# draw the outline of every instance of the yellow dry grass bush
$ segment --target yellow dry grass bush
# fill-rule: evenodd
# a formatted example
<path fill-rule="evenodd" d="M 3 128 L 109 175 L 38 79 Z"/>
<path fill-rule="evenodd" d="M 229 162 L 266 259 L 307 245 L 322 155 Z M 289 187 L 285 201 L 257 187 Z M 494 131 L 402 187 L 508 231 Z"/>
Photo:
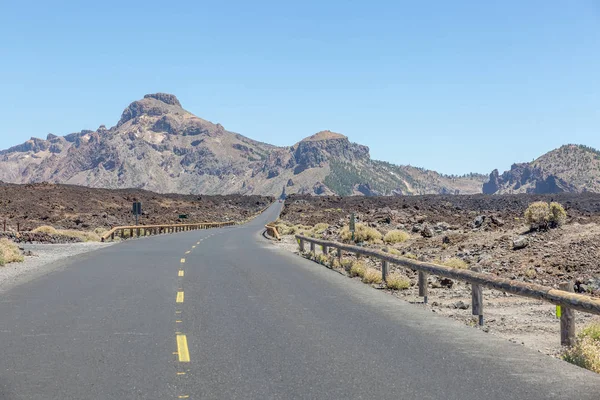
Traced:
<path fill-rule="evenodd" d="M 404 242 L 409 239 L 410 239 L 410 235 L 406 232 L 401 230 L 392 230 L 387 233 L 383 238 L 384 242 L 391 244 L 400 243 Z"/>
<path fill-rule="evenodd" d="M 313 232 L 317 234 L 321 234 L 326 231 L 329 227 L 329 225 L 325 223 L 318 223 L 312 228 Z"/>
<path fill-rule="evenodd" d="M 330 265 L 334 268 L 341 268 L 342 265 L 341 264 L 337 257 L 332 257 L 330 260 Z"/>
<path fill-rule="evenodd" d="M 398 273 L 393 273 L 388 275 L 386 282 L 388 288 L 394 290 L 404 290 L 410 288 L 411 282 L 409 278 Z"/>
<path fill-rule="evenodd" d="M 452 257 L 452 258 L 447 259 L 441 263 L 443 265 L 451 268 L 462 269 L 466 269 L 468 265 L 466 262 L 461 259 L 456 257 Z"/>
<path fill-rule="evenodd" d="M 542 229 L 547 227 L 549 221 L 550 209 L 548 203 L 541 201 L 537 201 L 539 202 L 534 202 L 529 205 L 524 214 L 525 220 L 530 224 L 531 228 L 536 229 Z"/>
<path fill-rule="evenodd" d="M 20 251 L 18 246 L 13 242 L 3 237 L 0 241 L 0 265 L 4 265 L 8 263 L 17 262 L 23 262 L 24 258 Z"/>
<path fill-rule="evenodd" d="M 350 259 L 342 259 L 341 264 L 342 267 L 347 270 L 350 270 L 353 264 L 353 261 Z"/>
<path fill-rule="evenodd" d="M 563 352 L 562 358 L 568 362 L 600 374 L 600 323 L 595 323 L 593 324 L 589 325 L 579 333 L 576 344 Z"/>
<path fill-rule="evenodd" d="M 367 270 L 365 266 L 362 262 L 356 261 L 357 262 L 353 262 L 350 268 L 350 276 L 353 277 L 359 276 L 357 277 L 363 278 L 365 275 L 366 270 Z"/>
<path fill-rule="evenodd" d="M 48 226 L 40 226 L 31 231 L 34 233 L 43 233 L 53 235 L 58 234 L 58 232 L 54 227 Z"/>
<path fill-rule="evenodd" d="M 398 256 L 402 256 L 402 252 L 400 250 L 393 248 L 389 247 L 391 248 L 387 248 L 387 252 L 393 255 Z"/>
<path fill-rule="evenodd" d="M 372 243 L 381 243 L 383 235 L 376 229 L 367 226 L 359 223 L 360 224 L 356 224 L 355 229 L 354 241 L 357 243 L 363 242 Z M 347 242 L 352 240 L 352 233 L 349 228 L 349 226 L 344 226 L 340 233 L 340 236 L 342 240 Z"/>
<path fill-rule="evenodd" d="M 380 284 L 382 281 L 382 272 L 374 268 L 367 268 L 365 272 L 362 280 L 364 283 L 373 284 Z"/>
<path fill-rule="evenodd" d="M 414 260 L 417 260 L 418 258 L 415 254 L 408 252 L 403 255 L 406 259 L 407 258 Z"/>
<path fill-rule="evenodd" d="M 563 206 L 559 203 L 555 202 L 551 202 L 549 206 L 549 220 L 552 227 L 557 227 L 561 226 L 565 223 L 567 216 L 566 212 Z"/>
<path fill-rule="evenodd" d="M 98 228 L 93 232 L 86 231 L 68 230 L 58 230 L 50 226 L 41 226 L 35 229 L 31 232 L 38 233 L 43 233 L 51 235 L 60 235 L 73 238 L 77 238 L 85 242 L 92 241 L 100 241 L 100 234 L 96 232 L 99 228 Z"/>

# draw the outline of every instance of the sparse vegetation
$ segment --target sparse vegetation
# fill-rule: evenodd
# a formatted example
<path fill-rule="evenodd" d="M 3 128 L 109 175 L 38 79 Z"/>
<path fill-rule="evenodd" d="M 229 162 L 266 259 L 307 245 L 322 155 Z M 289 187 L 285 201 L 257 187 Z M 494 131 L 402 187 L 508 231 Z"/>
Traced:
<path fill-rule="evenodd" d="M 411 284 L 410 279 L 398 273 L 392 273 L 387 276 L 386 283 L 388 288 L 394 290 L 404 290 L 410 288 Z"/>
<path fill-rule="evenodd" d="M 358 223 L 355 227 L 354 241 L 357 243 L 363 242 L 372 243 L 381 243 L 382 239 L 382 235 L 377 229 L 369 227 L 363 224 Z M 349 226 L 344 226 L 340 233 L 340 236 L 343 241 L 347 242 L 352 240 L 352 233 L 349 228 Z"/>
<path fill-rule="evenodd" d="M 345 270 L 349 271 L 351 268 L 353 264 L 353 261 L 350 259 L 342 259 L 341 264 L 341 265 Z"/>
<path fill-rule="evenodd" d="M 326 231 L 329 227 L 329 225 L 325 223 L 319 223 L 315 225 L 312 230 L 317 234 L 321 234 Z"/>
<path fill-rule="evenodd" d="M 526 210 L 524 216 L 525 220 L 529 223 L 532 229 L 547 229 L 549 220 L 550 213 L 550 209 L 548 203 L 541 201 L 531 203 Z"/>
<path fill-rule="evenodd" d="M 364 264 L 363 263 L 359 261 L 354 261 L 356 262 L 353 262 L 350 268 L 350 276 L 353 277 L 359 276 L 358 277 L 362 278 L 364 277 L 366 272 L 366 268 Z"/>
<path fill-rule="evenodd" d="M 576 344 L 572 347 L 563 352 L 563 359 L 568 362 L 600 374 L 600 323 L 595 323 L 590 325 L 589 325 L 579 333 Z"/>
<path fill-rule="evenodd" d="M 542 201 L 531 203 L 524 213 L 525 220 L 530 224 L 531 229 L 544 230 L 551 228 L 555 228 L 563 225 L 566 220 L 567 215 L 563 206 L 556 202 L 547 203 Z"/>
<path fill-rule="evenodd" d="M 364 283 L 373 284 L 380 284 L 382 281 L 382 272 L 374 268 L 367 268 L 364 273 L 362 280 Z"/>
<path fill-rule="evenodd" d="M 452 268 L 461 269 L 465 269 L 469 266 L 468 265 L 465 261 L 459 258 L 455 257 L 451 257 L 441 262 L 441 265 L 446 266 Z"/>
<path fill-rule="evenodd" d="M 8 263 L 17 262 L 23 262 L 24 258 L 18 246 L 13 242 L 3 237 L 0 241 L 0 267 Z"/>
<path fill-rule="evenodd" d="M 562 226 L 566 220 L 567 215 L 565 210 L 563 206 L 556 202 L 551 202 L 549 206 L 549 218 L 550 226 L 554 228 L 557 227 Z"/>
<path fill-rule="evenodd" d="M 408 252 L 403 255 L 405 258 L 414 259 L 412 260 L 417 260 L 418 258 L 415 254 Z"/>
<path fill-rule="evenodd" d="M 31 232 L 38 233 L 43 233 L 51 235 L 58 235 L 72 238 L 76 238 L 84 242 L 95 241 L 100 241 L 100 234 L 96 233 L 97 232 L 70 230 L 58 230 L 53 227 L 49 226 L 41 226 L 35 229 Z"/>
<path fill-rule="evenodd" d="M 402 256 L 402 252 L 400 250 L 390 247 L 388 248 L 387 249 L 388 253 L 398 256 Z"/>
<path fill-rule="evenodd" d="M 383 238 L 384 242 L 391 244 L 400 243 L 401 243 L 409 239 L 410 239 L 410 235 L 406 232 L 401 230 L 392 230 L 387 233 Z"/>

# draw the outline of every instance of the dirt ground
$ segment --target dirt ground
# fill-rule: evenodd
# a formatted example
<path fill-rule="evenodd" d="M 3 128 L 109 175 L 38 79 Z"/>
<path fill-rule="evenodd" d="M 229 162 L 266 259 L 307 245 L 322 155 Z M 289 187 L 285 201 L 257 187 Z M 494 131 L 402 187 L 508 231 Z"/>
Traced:
<path fill-rule="evenodd" d="M 404 254 L 410 253 L 422 261 L 439 262 L 452 257 L 461 259 L 471 266 L 481 266 L 484 272 L 503 277 L 557 287 L 560 282 L 573 281 L 580 292 L 600 297 L 600 194 L 586 194 L 474 196 L 354 197 L 325 197 L 291 196 L 287 199 L 281 219 L 291 225 L 312 225 L 325 222 L 331 226 L 316 237 L 341 242 L 339 233 L 342 227 L 348 224 L 351 212 L 356 214 L 356 221 L 375 228 L 383 234 L 391 230 L 400 229 L 410 233 L 410 239 L 400 244 L 361 244 L 369 247 L 395 249 Z M 482 330 L 553 356 L 560 354 L 560 325 L 555 306 L 547 303 L 492 290 L 484 289 L 484 310 L 485 324 Z M 409 277 L 413 286 L 409 290 L 388 292 L 437 313 L 476 327 L 478 322 L 472 315 L 470 286 L 462 282 L 454 282 L 451 288 L 442 286 L 437 277 L 430 277 L 429 302 L 425 305 L 418 294 L 416 273 L 402 269 L 400 273 Z M 523 218 L 524 212 L 529 204 L 539 200 L 560 202 L 567 212 L 567 222 L 561 227 L 541 232 L 531 231 Z M 600 318 L 576 311 L 576 321 L 578 329 L 592 321 L 600 322 Z M 297 253 L 298 247 L 293 236 L 284 236 L 279 245 Z M 529 244 L 524 248 L 515 250 L 513 240 L 523 236 Z M 379 263 L 363 259 L 369 266 L 380 269 Z M 383 286 L 375 285 L 376 289 L 388 291 Z M 348 275 L 345 270 L 339 269 L 340 274 Z"/>
<path fill-rule="evenodd" d="M 114 226 L 134 224 L 135 220 L 131 211 L 133 201 L 141 201 L 143 214 L 140 219 L 140 224 L 159 224 L 185 222 L 208 222 L 241 221 L 255 214 L 271 203 L 275 199 L 265 196 L 242 196 L 236 195 L 218 196 L 161 194 L 135 189 L 112 190 L 108 189 L 96 189 L 78 186 L 48 184 L 46 183 L 21 185 L 0 183 L 0 230 L 4 229 L 2 222 L 6 221 L 8 231 L 15 231 L 19 223 L 21 231 L 28 231 L 42 225 L 48 225 L 62 229 L 91 230 L 98 228 L 108 229 Z M 182 214 L 188 215 L 188 219 L 179 221 L 178 217 Z"/>
<path fill-rule="evenodd" d="M 406 230 L 412 237 L 405 242 L 391 246 L 371 245 L 379 248 L 392 247 L 404 253 L 412 253 L 422 260 L 434 262 L 457 256 L 471 266 L 480 265 L 485 272 L 512 279 L 535 282 L 543 285 L 554 286 L 563 281 L 574 281 L 577 291 L 600 295 L 600 194 L 580 194 L 538 195 L 504 195 L 380 197 L 329 197 L 289 196 L 281 219 L 292 224 L 314 225 L 323 221 L 331 226 L 320 237 L 330 240 L 340 240 L 339 233 L 342 227 L 348 224 L 351 213 L 355 213 L 357 221 L 378 229 L 383 234 L 394 229 Z M 523 218 L 524 211 L 531 202 L 539 200 L 558 201 L 565 207 L 568 219 L 564 226 L 544 232 L 530 232 Z M 513 250 L 513 240 L 523 236 L 529 242 L 526 248 Z M 423 231 L 429 231 L 431 237 L 424 237 Z"/>

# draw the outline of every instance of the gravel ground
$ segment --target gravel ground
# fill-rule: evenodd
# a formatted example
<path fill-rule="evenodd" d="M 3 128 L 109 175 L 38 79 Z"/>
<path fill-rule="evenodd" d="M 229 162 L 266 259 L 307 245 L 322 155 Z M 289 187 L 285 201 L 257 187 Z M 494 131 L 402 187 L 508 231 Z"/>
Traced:
<path fill-rule="evenodd" d="M 113 245 L 113 243 L 106 243 L 88 242 L 86 243 L 60 244 L 23 244 L 19 245 L 26 251 L 31 251 L 34 256 L 26 256 L 24 262 L 20 263 L 12 263 L 0 268 L 0 291 L 4 291 L 17 285 L 36 278 L 56 269 L 63 267 L 64 263 L 58 262 L 83 253 L 86 253 Z"/>

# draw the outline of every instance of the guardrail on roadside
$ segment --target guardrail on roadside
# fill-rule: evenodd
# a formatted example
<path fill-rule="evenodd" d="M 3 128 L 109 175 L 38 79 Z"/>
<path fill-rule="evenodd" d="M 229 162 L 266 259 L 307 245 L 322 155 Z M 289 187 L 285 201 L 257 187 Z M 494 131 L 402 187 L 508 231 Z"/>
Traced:
<path fill-rule="evenodd" d="M 560 283 L 560 290 L 545 286 L 514 280 L 505 279 L 481 272 L 481 267 L 474 267 L 469 270 L 457 269 L 395 256 L 378 250 L 359 247 L 336 242 L 312 238 L 300 235 L 295 235 L 301 251 L 305 252 L 305 242 L 310 243 L 310 251 L 315 252 L 315 245 L 320 245 L 324 254 L 329 255 L 329 248 L 337 248 L 337 257 L 341 260 L 343 251 L 379 259 L 382 263 L 382 277 L 385 282 L 387 277 L 390 263 L 404 267 L 418 272 L 418 280 L 419 296 L 424 298 L 426 304 L 428 292 L 427 280 L 428 274 L 469 282 L 472 287 L 472 314 L 478 316 L 480 325 L 483 325 L 483 306 L 482 287 L 499 290 L 521 296 L 547 301 L 560 307 L 561 344 L 567 346 L 575 345 L 575 321 L 573 310 L 592 314 L 600 315 L 600 300 L 592 297 L 573 293 L 573 282 Z"/>
<path fill-rule="evenodd" d="M 281 241 L 281 237 L 278 231 L 276 226 L 272 223 L 265 225 L 265 229 L 267 230 L 267 234 L 272 237 L 279 241 Z"/>
<path fill-rule="evenodd" d="M 113 228 L 101 237 L 101 241 L 104 242 L 109 239 L 114 241 L 115 237 L 125 238 L 140 237 L 164 234 L 169 233 L 175 233 L 194 230 L 216 228 L 236 225 L 236 222 L 220 222 L 216 223 L 205 223 L 183 224 L 146 225 L 132 226 L 122 226 Z"/>

